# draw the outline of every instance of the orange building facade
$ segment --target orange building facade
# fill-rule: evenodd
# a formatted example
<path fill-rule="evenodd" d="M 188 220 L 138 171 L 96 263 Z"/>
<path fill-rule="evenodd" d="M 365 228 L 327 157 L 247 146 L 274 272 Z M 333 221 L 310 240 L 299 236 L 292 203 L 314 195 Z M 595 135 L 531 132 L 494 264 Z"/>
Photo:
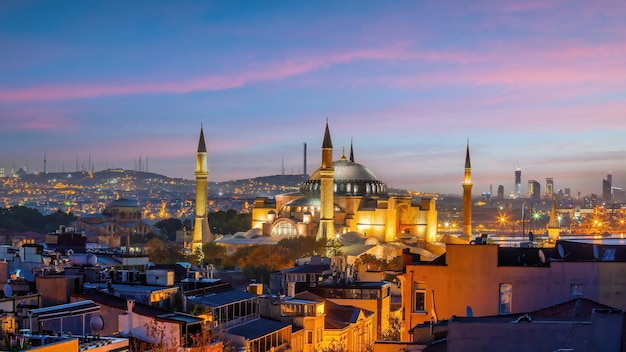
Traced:
<path fill-rule="evenodd" d="M 625 262 L 604 260 L 603 256 L 595 260 L 575 260 L 551 259 L 549 249 L 529 248 L 500 248 L 496 245 L 478 245 L 448 244 L 446 254 L 431 262 L 407 262 L 405 271 L 401 276 L 404 312 L 402 341 L 411 341 L 409 330 L 416 325 L 426 322 L 449 319 L 453 316 L 485 316 L 532 311 L 576 298 L 583 297 L 617 308 L 626 309 L 626 302 L 622 296 L 626 289 Z"/>

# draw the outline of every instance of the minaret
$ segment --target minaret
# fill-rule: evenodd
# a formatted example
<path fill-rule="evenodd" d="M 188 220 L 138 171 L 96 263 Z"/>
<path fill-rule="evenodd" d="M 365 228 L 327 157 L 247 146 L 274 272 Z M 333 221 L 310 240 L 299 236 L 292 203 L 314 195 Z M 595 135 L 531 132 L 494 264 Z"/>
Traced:
<path fill-rule="evenodd" d="M 205 142 L 202 125 L 201 127 L 197 155 L 197 165 L 195 173 L 196 181 L 195 219 L 193 232 L 192 245 L 192 251 L 196 251 L 197 247 L 201 252 L 203 243 L 211 241 L 212 237 L 208 221 L 207 206 L 208 179 L 207 160 L 207 155 Z"/>
<path fill-rule="evenodd" d="M 549 222 L 547 226 L 548 237 L 550 242 L 554 243 L 559 239 L 560 233 L 560 226 L 556 209 L 556 197 L 553 196 L 553 199 L 551 212 Z"/>
<path fill-rule="evenodd" d="M 43 173 L 46 174 L 47 174 L 47 162 L 46 153 L 44 153 L 44 166 Z"/>
<path fill-rule="evenodd" d="M 463 200 L 462 217 L 463 221 L 462 228 L 462 233 L 460 238 L 468 241 L 472 241 L 472 229 L 471 225 L 472 219 L 472 196 L 471 192 L 473 184 L 471 177 L 471 168 L 469 146 L 469 140 L 467 141 L 466 156 L 464 174 L 464 179 L 462 184 L 463 190 Z"/>
<path fill-rule="evenodd" d="M 324 239 L 322 240 L 334 239 L 335 232 L 334 223 L 334 172 L 332 156 L 333 149 L 327 120 L 326 122 L 325 133 L 322 146 L 322 164 L 320 170 L 320 203 L 321 203 L 319 228 L 317 236 L 317 240 Z"/>

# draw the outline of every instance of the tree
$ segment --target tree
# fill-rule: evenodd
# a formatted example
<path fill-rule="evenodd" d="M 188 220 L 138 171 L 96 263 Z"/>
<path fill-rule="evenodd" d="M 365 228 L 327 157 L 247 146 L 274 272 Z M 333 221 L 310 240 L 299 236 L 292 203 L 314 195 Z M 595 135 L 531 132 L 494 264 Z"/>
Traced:
<path fill-rule="evenodd" d="M 66 213 L 60 210 L 49 215 L 44 216 L 36 209 L 20 206 L 13 206 L 15 207 L 0 208 L 0 227 L 21 232 L 32 231 L 43 233 L 51 232 L 59 228 L 60 225 L 69 225 L 72 221 L 76 220 L 76 216 L 70 213 Z"/>
<path fill-rule="evenodd" d="M 208 220 L 213 232 L 216 234 L 223 234 L 241 232 L 248 230 L 251 222 L 251 214 L 238 214 L 236 210 L 231 209 L 227 211 L 219 211 L 208 214 Z"/>
<path fill-rule="evenodd" d="M 204 256 L 203 261 L 210 264 L 215 264 L 220 268 L 224 261 L 227 256 L 226 249 L 224 246 L 212 242 L 208 242 L 202 245 L 202 249 Z"/>
<path fill-rule="evenodd" d="M 157 237 L 153 237 L 155 238 L 150 239 L 147 244 L 149 259 L 156 264 L 173 264 L 180 261 L 184 261 L 185 257 L 182 251 L 181 247 L 175 244 L 169 244 L 165 245 L 161 239 Z"/>
<path fill-rule="evenodd" d="M 321 349 L 322 352 L 345 352 L 348 350 L 347 349 L 344 343 L 333 340 L 329 343 L 329 344 Z"/>
<path fill-rule="evenodd" d="M 168 219 L 161 220 L 155 223 L 155 227 L 160 229 L 162 233 L 166 235 L 168 240 L 172 241 L 176 241 L 176 232 L 182 229 L 183 225 L 180 219 L 170 218 Z"/>
<path fill-rule="evenodd" d="M 397 270 L 402 270 L 402 257 L 398 256 L 389 261 L 367 253 L 360 256 L 358 260 L 360 264 L 366 265 L 367 270 L 374 271 Z"/>
<path fill-rule="evenodd" d="M 390 316 L 389 319 L 389 326 L 387 330 L 383 331 L 381 335 L 381 339 L 385 341 L 400 341 L 401 337 L 402 321 L 398 316 Z"/>

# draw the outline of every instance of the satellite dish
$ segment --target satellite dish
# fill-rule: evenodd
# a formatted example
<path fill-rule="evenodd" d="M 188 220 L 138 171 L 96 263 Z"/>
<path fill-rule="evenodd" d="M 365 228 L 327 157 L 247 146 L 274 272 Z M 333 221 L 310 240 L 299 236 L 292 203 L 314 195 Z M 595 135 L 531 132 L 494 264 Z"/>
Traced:
<path fill-rule="evenodd" d="M 90 319 L 90 323 L 89 321 L 90 327 L 92 332 L 95 332 L 102 331 L 104 327 L 104 321 L 102 315 L 98 314 L 99 315 L 93 315 Z"/>
<path fill-rule="evenodd" d="M 546 262 L 546 258 L 544 252 L 540 249 L 539 248 L 538 253 L 539 259 L 542 264 Z"/>
<path fill-rule="evenodd" d="M 564 258 L 565 256 L 564 250 L 561 244 L 559 243 L 557 246 L 558 252 L 561 258 Z"/>
<path fill-rule="evenodd" d="M 594 259 L 598 259 L 599 257 L 599 250 L 597 244 L 593 244 L 593 251 Z"/>
<path fill-rule="evenodd" d="M 12 287 L 8 283 L 4 285 L 3 289 L 5 297 L 10 298 L 8 297 L 12 297 L 13 293 Z"/>
<path fill-rule="evenodd" d="M 35 281 L 35 277 L 31 271 L 29 270 L 23 270 L 21 274 L 23 275 L 21 275 L 26 281 L 30 282 L 34 282 Z"/>
<path fill-rule="evenodd" d="M 472 307 L 468 305 L 466 308 L 466 316 L 469 317 L 473 317 L 473 311 Z"/>

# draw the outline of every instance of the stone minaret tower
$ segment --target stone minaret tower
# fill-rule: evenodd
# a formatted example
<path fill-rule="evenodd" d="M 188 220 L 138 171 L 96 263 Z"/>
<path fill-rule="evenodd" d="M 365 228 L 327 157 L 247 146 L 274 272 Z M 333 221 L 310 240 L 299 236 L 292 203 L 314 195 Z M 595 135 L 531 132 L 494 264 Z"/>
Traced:
<path fill-rule="evenodd" d="M 547 226 L 548 237 L 550 242 L 554 243 L 559 239 L 560 235 L 560 226 L 556 209 L 556 199 L 553 195 L 552 207 L 549 222 Z"/>
<path fill-rule="evenodd" d="M 463 190 L 463 202 L 462 217 L 463 221 L 462 228 L 462 233 L 460 238 L 468 241 L 472 241 L 472 229 L 471 225 L 472 219 L 472 195 L 471 191 L 472 189 L 473 183 L 471 179 L 471 168 L 469 146 L 469 139 L 467 143 L 464 175 L 464 179 L 462 184 Z"/>
<path fill-rule="evenodd" d="M 195 219 L 193 232 L 192 245 L 192 250 L 201 249 L 203 243 L 211 241 L 212 237 L 208 221 L 207 206 L 208 177 L 207 162 L 207 155 L 205 141 L 202 126 L 201 127 L 197 155 L 197 164 L 195 173 L 196 181 Z"/>
<path fill-rule="evenodd" d="M 319 230 L 318 229 L 317 239 L 334 239 L 335 232 L 334 223 L 334 181 L 333 154 L 332 156 L 333 148 L 328 125 L 328 121 L 326 121 L 325 133 L 322 146 L 322 161 L 320 171 L 320 200 L 321 204 Z"/>

